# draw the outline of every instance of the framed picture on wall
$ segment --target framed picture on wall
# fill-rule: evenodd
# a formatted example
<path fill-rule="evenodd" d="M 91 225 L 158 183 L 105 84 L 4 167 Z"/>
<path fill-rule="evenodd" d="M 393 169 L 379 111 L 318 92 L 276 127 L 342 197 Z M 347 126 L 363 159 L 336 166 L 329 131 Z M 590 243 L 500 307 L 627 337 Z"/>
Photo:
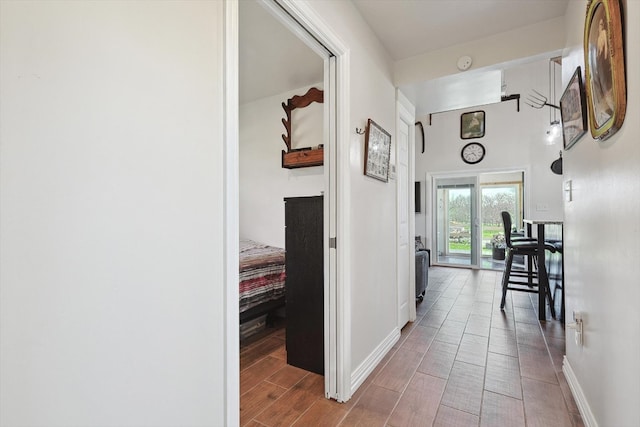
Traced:
<path fill-rule="evenodd" d="M 605 140 L 617 132 L 623 124 L 626 111 L 626 89 L 624 55 L 621 12 L 620 0 L 591 0 L 588 5 L 585 24 L 584 37 L 585 80 L 590 132 L 594 139 Z"/>
<path fill-rule="evenodd" d="M 364 174 L 373 178 L 386 182 L 388 181 L 391 146 L 391 135 L 371 119 L 368 120 L 365 136 L 365 145 Z"/>
<path fill-rule="evenodd" d="M 465 139 L 482 138 L 485 134 L 485 111 L 475 111 L 473 112 L 463 113 L 461 116 L 461 120 L 460 135 L 461 139 Z"/>
<path fill-rule="evenodd" d="M 578 66 L 566 88 L 560 100 L 560 109 L 562 121 L 563 141 L 564 150 L 568 150 L 586 133 L 587 125 L 587 121 L 585 95 L 581 74 L 581 67 Z"/>

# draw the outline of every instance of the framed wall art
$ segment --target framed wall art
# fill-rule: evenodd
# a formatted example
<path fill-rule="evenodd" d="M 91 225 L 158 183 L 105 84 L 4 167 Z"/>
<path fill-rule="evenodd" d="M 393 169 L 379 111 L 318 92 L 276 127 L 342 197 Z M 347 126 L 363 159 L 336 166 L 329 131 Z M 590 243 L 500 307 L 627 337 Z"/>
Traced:
<path fill-rule="evenodd" d="M 461 116 L 461 120 L 460 135 L 461 139 L 465 139 L 482 138 L 485 134 L 485 111 L 475 111 L 473 112 L 463 113 Z"/>
<path fill-rule="evenodd" d="M 365 162 L 364 174 L 373 178 L 386 182 L 388 181 L 391 147 L 391 135 L 371 119 L 368 119 L 365 135 Z"/>
<path fill-rule="evenodd" d="M 585 22 L 584 39 L 585 80 L 590 133 L 594 139 L 605 140 L 617 132 L 623 124 L 626 111 L 626 88 L 622 21 L 620 0 L 589 0 Z"/>
<path fill-rule="evenodd" d="M 587 125 L 587 117 L 585 95 L 581 74 L 581 67 L 578 66 L 563 93 L 560 100 L 560 110 L 562 122 L 563 144 L 565 151 L 570 148 L 586 133 Z"/>

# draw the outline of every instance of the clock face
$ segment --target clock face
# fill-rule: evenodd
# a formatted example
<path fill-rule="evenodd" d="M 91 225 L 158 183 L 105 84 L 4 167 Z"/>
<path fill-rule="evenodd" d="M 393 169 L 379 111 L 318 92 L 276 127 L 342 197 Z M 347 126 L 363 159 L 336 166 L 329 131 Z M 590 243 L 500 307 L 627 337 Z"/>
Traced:
<path fill-rule="evenodd" d="M 476 142 L 466 144 L 462 149 L 461 154 L 463 161 L 469 164 L 475 164 L 480 162 L 483 158 L 485 154 L 485 149 L 483 145 Z"/>

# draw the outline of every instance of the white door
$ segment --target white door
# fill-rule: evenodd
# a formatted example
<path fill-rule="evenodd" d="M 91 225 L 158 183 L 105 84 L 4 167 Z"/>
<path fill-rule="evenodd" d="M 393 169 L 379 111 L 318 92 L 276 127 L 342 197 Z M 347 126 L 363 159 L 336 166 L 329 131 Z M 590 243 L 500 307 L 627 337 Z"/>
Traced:
<path fill-rule="evenodd" d="M 411 114 L 398 102 L 397 106 L 398 110 L 396 148 L 397 200 L 397 278 L 398 312 L 398 327 L 402 328 L 409 320 L 415 318 L 415 274 L 411 274 L 415 267 L 415 250 L 412 239 L 412 217 L 414 213 L 414 186 L 409 184 L 413 181 L 410 154 L 410 143 L 413 139 L 414 120 Z"/>

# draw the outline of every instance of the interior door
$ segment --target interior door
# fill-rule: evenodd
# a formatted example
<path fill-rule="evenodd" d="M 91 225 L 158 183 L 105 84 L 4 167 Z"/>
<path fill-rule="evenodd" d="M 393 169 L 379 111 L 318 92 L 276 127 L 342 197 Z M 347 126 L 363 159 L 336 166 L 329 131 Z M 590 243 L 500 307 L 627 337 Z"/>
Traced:
<path fill-rule="evenodd" d="M 477 176 L 469 177 L 445 178 L 436 178 L 435 182 L 436 208 L 435 216 L 436 226 L 436 245 L 435 256 L 437 264 L 477 267 L 479 262 L 478 249 L 478 234 L 479 224 L 477 200 Z"/>
<path fill-rule="evenodd" d="M 411 288 L 415 289 L 415 275 L 411 275 L 412 267 L 413 247 L 411 246 L 410 221 L 410 215 L 413 211 L 412 206 L 413 198 L 409 196 L 412 189 L 409 185 L 410 164 L 409 155 L 409 147 L 410 133 L 413 127 L 413 120 L 407 122 L 406 117 L 399 113 L 397 123 L 397 144 L 396 153 L 397 175 L 397 248 L 398 327 L 402 328 L 410 319 L 410 305 L 413 300 L 415 305 L 415 299 L 411 298 Z"/>

